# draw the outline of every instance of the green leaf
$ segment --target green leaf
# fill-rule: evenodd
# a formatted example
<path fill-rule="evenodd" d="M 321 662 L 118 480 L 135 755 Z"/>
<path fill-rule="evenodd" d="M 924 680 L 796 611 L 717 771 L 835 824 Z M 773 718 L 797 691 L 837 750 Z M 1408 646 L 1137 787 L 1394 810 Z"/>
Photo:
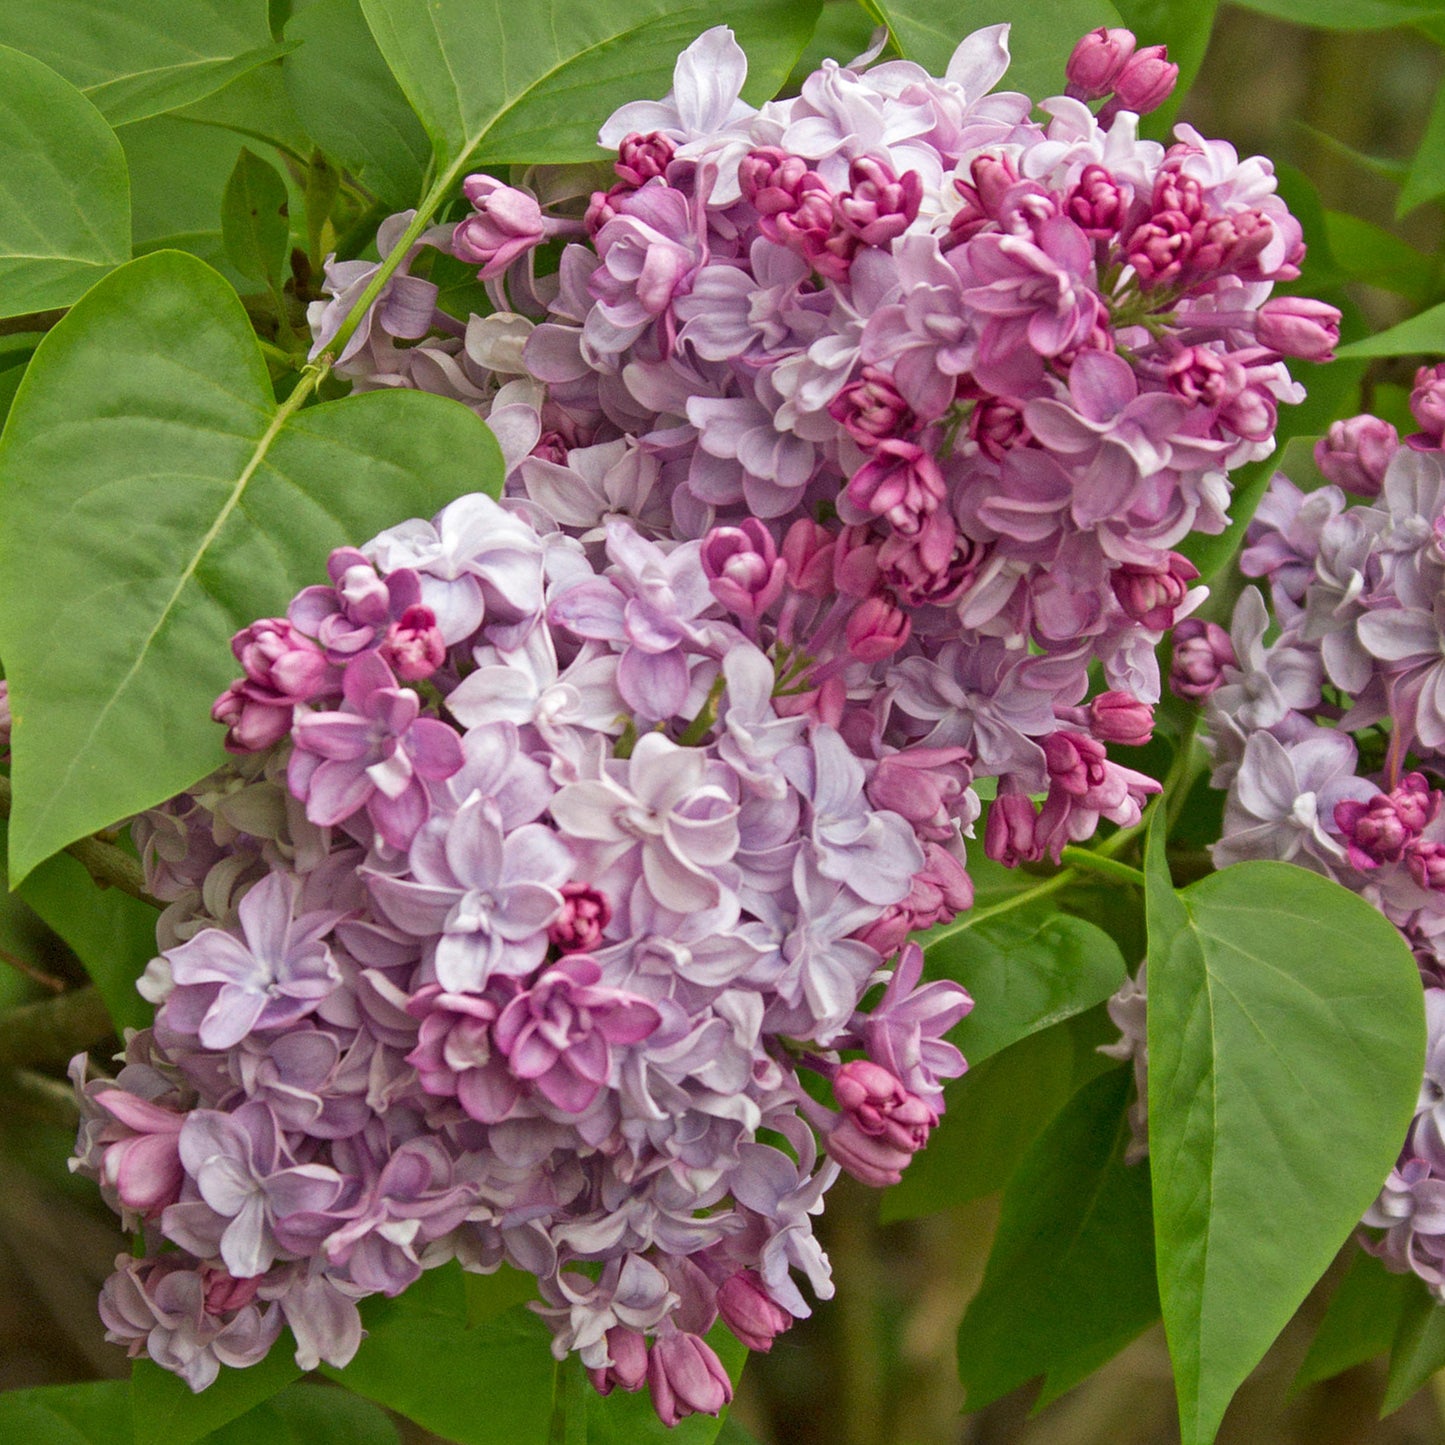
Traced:
<path fill-rule="evenodd" d="M 288 57 L 248 72 L 209 97 L 173 112 L 176 119 L 230 131 L 240 136 L 273 148 L 303 164 L 314 151 L 316 144 L 301 121 L 284 80 L 283 66 L 290 62 Z"/>
<path fill-rule="evenodd" d="M 1423 998 L 1414 959 L 1397 930 L 1361 897 L 1322 877 L 1285 863 L 1239 863 L 1175 893 L 1164 860 L 1163 828 L 1154 826 L 1147 849 L 1149 1124 L 1160 1294 L 1176 1379 L 1183 1445 L 1211 1441 L 1230 1398 L 1350 1234 L 1391 1168 L 1414 1111 L 1423 1056 Z"/>
<path fill-rule="evenodd" d="M 430 150 L 427 136 L 388 68 L 368 28 L 358 0 L 316 0 L 288 21 L 286 37 L 303 43 L 282 62 L 282 75 L 300 118 L 318 145 L 352 172 L 386 203 L 399 209 L 417 203 Z"/>
<path fill-rule="evenodd" d="M 1106 1361 L 1158 1317 L 1147 1168 L 1122 1162 L 1130 1133 L 1125 1111 L 1132 1085 L 1130 1070 L 1114 1068 L 1082 1089 L 1037 1140 L 1005 1191 L 996 1236 L 980 1290 L 968 1307 L 957 1337 L 959 1366 L 970 1412 L 979 1409 L 1042 1373 L 1045 1399 L 1055 1398 Z"/>
<path fill-rule="evenodd" d="M 1097 1053 L 1097 1044 L 1118 1038 L 1103 1008 L 1021 1039 L 945 1085 L 946 1110 L 924 1149 L 912 1160 L 900 1183 L 883 1193 L 879 1217 L 886 1223 L 928 1215 L 991 1193 L 1005 1186 L 1034 1141 L 1085 1081 L 1113 1066 L 1113 1061 Z"/>
<path fill-rule="evenodd" d="M 828 58 L 843 64 L 866 51 L 879 21 L 857 0 L 829 0 L 823 4 L 817 25 L 810 40 L 797 60 L 785 86 L 785 92 L 796 93 L 805 79 Z"/>
<path fill-rule="evenodd" d="M 128 1408 L 128 1385 L 123 1381 L 105 1381 L 78 1385 L 60 1385 L 0 1393 L 0 1438 L 18 1445 L 132 1445 Z"/>
<path fill-rule="evenodd" d="M 67 854 L 58 854 L 38 866 L 18 889 L 19 896 L 74 951 L 100 992 L 119 1034 L 125 1027 L 143 1028 L 153 1020 L 154 1010 L 136 991 L 135 982 L 157 950 L 155 909 L 113 888 L 99 889 L 82 865 Z M 0 858 L 6 843 L 7 824 L 0 820 Z M 5 877 L 0 865 L 0 887 Z"/>
<path fill-rule="evenodd" d="M 1380 1413 L 1382 1418 L 1399 1409 L 1439 1371 L 1445 1368 L 1445 1310 L 1419 1281 L 1407 1276 L 1409 1287 L 1392 1345 L 1386 1390 Z"/>
<path fill-rule="evenodd" d="M 411 1297 L 416 1287 L 393 1300 L 368 1301 L 362 1306 L 368 1333 L 353 1361 L 342 1372 L 323 1366 L 323 1373 L 458 1445 L 547 1445 L 557 1364 L 548 1352 L 549 1330 L 534 1313 L 521 1306 L 469 1329 L 463 1316 L 422 1308 Z"/>
<path fill-rule="evenodd" d="M 1435 260 L 1381 227 L 1359 217 L 1332 211 L 1326 213 L 1325 220 L 1332 256 L 1345 277 L 1404 296 L 1419 304 L 1435 293 Z"/>
<path fill-rule="evenodd" d="M 1376 1257 L 1356 1248 L 1347 1273 L 1336 1288 L 1291 1388 L 1296 1392 L 1318 1381 L 1329 1379 L 1390 1350 L 1414 1282 L 1410 1275 L 1390 1273 Z"/>
<path fill-rule="evenodd" d="M 743 95 L 755 104 L 772 96 L 811 35 L 819 13 L 819 0 L 734 0 L 723 16 L 706 0 L 595 0 L 581 7 L 566 0 L 529 0 L 526 4 L 479 6 L 472 0 L 361 0 L 366 18 L 381 50 L 430 136 L 447 170 L 438 187 L 446 194 L 467 165 L 504 162 L 551 163 L 597 159 L 597 128 L 615 108 L 628 101 L 659 97 L 669 89 L 677 54 L 705 30 L 725 19 L 750 57 L 749 78 Z"/>
<path fill-rule="evenodd" d="M 1001 86 L 1036 97 L 1062 93 L 1065 84 L 1064 65 L 1076 41 L 1091 28 L 1121 25 L 1119 13 L 1107 0 L 1051 0 L 1047 5 L 1035 0 L 877 0 L 872 6 L 886 22 L 904 57 L 920 63 L 932 73 L 942 75 L 958 44 L 973 31 L 1004 22 L 1010 23 L 1009 47 L 1012 59 Z"/>
<path fill-rule="evenodd" d="M 245 72 L 276 58 L 290 47 L 272 42 L 264 0 L 190 0 L 181 8 L 171 0 L 128 0 L 121 6 L 110 0 L 30 0 L 0 7 L 0 42 L 36 56 L 84 91 L 111 124 L 120 125 L 179 107 L 207 96 Z"/>
<path fill-rule="evenodd" d="M 1125 961 L 1113 939 L 1092 924 L 1070 915 L 1029 909 L 945 933 L 927 943 L 926 958 L 930 976 L 944 976 L 964 985 L 974 998 L 975 1008 L 949 1035 L 973 1066 L 1027 1034 L 1046 1028 L 1105 1000 L 1120 986 L 1127 971 Z"/>
<path fill-rule="evenodd" d="M 1342 358 L 1359 358 L 1434 355 L 1445 353 L 1445 303 L 1441 303 L 1375 335 L 1339 348 L 1336 354 Z"/>
<path fill-rule="evenodd" d="M 1321 29 L 1345 31 L 1376 30 L 1417 23 L 1423 19 L 1439 15 L 1443 9 L 1438 0 L 1234 0 L 1243 8 L 1300 25 Z"/>
<path fill-rule="evenodd" d="M 304 1445 L 400 1445 L 400 1435 L 394 1423 L 382 1408 L 343 1388 L 325 1384 L 303 1382 L 288 1386 L 270 1399 L 208 1436 L 204 1445 Z"/>
<path fill-rule="evenodd" d="M 0 171 L 0 318 L 69 305 L 105 273 L 128 259 L 130 252 L 130 198 L 126 162 L 120 144 L 95 107 L 66 80 L 35 58 L 0 44 L 0 152 L 6 159 Z"/>
<path fill-rule="evenodd" d="M 294 1361 L 294 1347 L 289 1332 L 284 1331 L 263 1361 L 243 1369 L 222 1368 L 213 1385 L 194 1394 L 180 1377 L 143 1358 L 132 1365 L 130 1399 L 135 1445 L 192 1445 L 274 1396 L 302 1373 Z"/>
<path fill-rule="evenodd" d="M 283 609 L 294 592 L 323 573 L 327 552 L 410 516 L 430 516 L 455 495 L 458 481 L 496 493 L 503 465 L 486 424 L 458 403 L 423 393 L 378 391 L 289 414 L 274 403 L 263 359 L 237 296 L 209 267 L 179 252 L 161 252 L 133 262 L 97 286 L 46 338 L 34 356 L 0 444 L 0 649 L 9 675 L 15 727 L 10 863 L 14 882 L 74 838 L 161 801 L 206 773 L 224 757 L 208 708 L 235 671 L 228 644 L 235 630 Z"/>
<path fill-rule="evenodd" d="M 275 169 L 243 146 L 222 197 L 222 238 L 228 255 L 240 274 L 280 290 L 289 248 L 288 195 L 286 185 Z"/>
<path fill-rule="evenodd" d="M 717 1445 L 761 1445 L 730 1413 L 723 1422 L 722 1428 L 717 1437 Z"/>

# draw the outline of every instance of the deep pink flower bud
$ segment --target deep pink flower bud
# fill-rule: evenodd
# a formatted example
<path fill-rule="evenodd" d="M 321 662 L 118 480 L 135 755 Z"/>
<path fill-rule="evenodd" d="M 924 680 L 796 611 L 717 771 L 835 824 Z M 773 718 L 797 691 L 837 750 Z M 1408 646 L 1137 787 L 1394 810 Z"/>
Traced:
<path fill-rule="evenodd" d="M 1156 178 L 1151 199 L 1151 209 L 1155 214 L 1170 213 L 1181 215 L 1192 224 L 1205 219 L 1207 206 L 1202 186 L 1198 179 L 1178 169 L 1178 157 L 1173 162 L 1168 158 Z M 1179 147 L 1180 152 L 1188 154 L 1184 147 Z"/>
<path fill-rule="evenodd" d="M 1015 867 L 1024 862 L 1037 862 L 1042 856 L 1042 846 L 1037 836 L 1038 815 L 1032 800 L 1020 790 L 1001 785 L 998 794 L 989 807 L 985 829 L 985 855 L 1006 867 Z"/>
<path fill-rule="evenodd" d="M 897 390 L 889 373 L 870 366 L 863 368 L 858 379 L 842 390 L 828 405 L 829 413 L 861 447 L 870 448 L 883 440 L 903 436 L 915 427 L 917 418 Z"/>
<path fill-rule="evenodd" d="M 1287 356 L 1292 356 L 1315 362 L 1324 362 L 1333 359 L 1333 349 L 1339 342 L 1340 311 L 1334 307 L 1308 297 L 1275 297 L 1265 302 L 1257 312 L 1255 334 L 1260 345 Z"/>
<path fill-rule="evenodd" d="M 883 1067 L 866 1060 L 855 1060 L 841 1066 L 833 1081 L 835 1096 L 843 1112 L 826 1137 L 827 1152 L 850 1174 L 875 1188 L 897 1183 L 911 1156 L 924 1146 L 938 1116 L 924 1100 L 908 1091 L 899 1079 Z"/>
<path fill-rule="evenodd" d="M 1171 690 L 1179 697 L 1198 703 L 1222 685 L 1224 667 L 1238 665 L 1228 633 L 1217 624 L 1190 618 L 1180 623 L 1173 632 L 1173 652 L 1169 682 Z"/>
<path fill-rule="evenodd" d="M 606 895 L 588 883 L 567 882 L 560 889 L 564 902 L 562 911 L 548 928 L 548 938 L 562 953 L 591 952 L 601 944 L 604 932 L 612 917 L 612 911 Z"/>
<path fill-rule="evenodd" d="M 1326 435 L 1315 444 L 1314 457 L 1318 469 L 1329 481 L 1354 494 L 1366 498 L 1374 498 L 1379 494 L 1385 472 L 1400 443 L 1397 431 L 1389 422 L 1368 413 L 1331 423 Z"/>
<path fill-rule="evenodd" d="M 1199 576 L 1198 569 L 1180 554 L 1170 552 L 1166 564 L 1150 568 L 1134 564 L 1123 564 L 1111 574 L 1111 586 L 1121 606 L 1127 615 L 1152 631 L 1164 631 L 1172 625 L 1175 613 L 1186 597 L 1189 583 Z"/>
<path fill-rule="evenodd" d="M 916 533 L 946 495 L 945 481 L 937 462 L 917 444 L 892 439 L 879 442 L 872 458 L 855 472 L 846 489 L 848 500 L 856 507 L 886 518 L 898 532 L 906 536 Z"/>
<path fill-rule="evenodd" d="M 729 1277 L 717 1290 L 717 1306 L 722 1319 L 737 1338 L 750 1350 L 768 1353 L 776 1336 L 787 1331 L 793 1323 L 793 1316 L 775 1302 L 767 1292 L 760 1276 L 754 1270 L 740 1270 Z"/>
<path fill-rule="evenodd" d="M 972 778 L 971 755 L 966 748 L 919 748 L 888 754 L 878 762 L 866 788 L 868 799 L 875 808 L 900 813 L 924 836 L 945 842 L 953 833 L 950 805 L 962 796 Z"/>
<path fill-rule="evenodd" d="M 405 681 L 416 681 L 431 676 L 445 661 L 446 649 L 434 612 L 424 605 L 416 604 L 406 608 L 399 620 L 390 627 L 380 650 L 381 655 L 399 678 Z"/>
<path fill-rule="evenodd" d="M 895 653 L 907 642 L 912 626 L 910 616 L 883 596 L 873 596 L 863 600 L 849 617 L 846 626 L 846 639 L 849 653 L 859 660 L 869 664 L 881 661 Z"/>
<path fill-rule="evenodd" d="M 107 1143 L 100 1171 L 102 1182 L 114 1189 L 123 1206 L 151 1219 L 178 1199 L 186 1176 L 179 1154 L 179 1140 L 184 1116 L 118 1088 L 100 1090 L 94 1101 L 112 1117 L 99 1136 Z"/>
<path fill-rule="evenodd" d="M 1346 841 L 1349 861 L 1355 868 L 1366 871 L 1387 863 L 1397 863 L 1439 812 L 1442 795 L 1431 789 L 1422 773 L 1412 772 L 1404 777 L 1393 791 L 1377 795 L 1368 801 L 1344 800 L 1334 808 L 1334 822 Z"/>
<path fill-rule="evenodd" d="M 223 746 L 232 753 L 243 754 L 263 751 L 287 736 L 291 729 L 294 707 L 290 701 L 260 701 L 249 695 L 246 682 L 236 681 L 218 697 L 211 711 L 212 720 L 228 728 Z"/>
<path fill-rule="evenodd" d="M 1118 183 L 1107 169 L 1100 165 L 1092 164 L 1085 167 L 1065 200 L 1064 213 L 1090 237 L 1100 239 L 1112 237 L 1119 229 L 1126 217 L 1130 191 Z"/>
<path fill-rule="evenodd" d="M 1134 269 L 1142 286 L 1164 285 L 1175 281 L 1190 263 L 1195 247 L 1194 224 L 1179 211 L 1159 212 L 1132 232 L 1126 244 L 1127 261 Z"/>
<path fill-rule="evenodd" d="M 606 1343 L 613 1364 L 604 1368 L 588 1369 L 589 1377 L 598 1394 L 606 1397 L 615 1387 L 631 1393 L 641 1388 L 648 1378 L 648 1348 L 645 1335 L 624 1326 L 614 1326 L 606 1332 Z"/>
<path fill-rule="evenodd" d="M 747 518 L 735 527 L 716 527 L 704 537 L 701 549 L 701 562 L 713 595 L 723 607 L 749 622 L 756 623 L 781 594 L 787 579 L 787 565 L 778 555 L 776 545 L 764 524 L 755 518 Z"/>
<path fill-rule="evenodd" d="M 1167 60 L 1167 47 L 1160 45 L 1136 50 L 1123 66 L 1113 83 L 1114 99 L 1112 103 L 1115 107 L 1129 110 L 1139 115 L 1147 114 L 1158 108 L 1172 94 L 1179 75 L 1179 67 Z"/>
<path fill-rule="evenodd" d="M 632 187 L 640 187 L 647 181 L 664 175 L 676 151 L 676 143 L 659 131 L 643 134 L 634 132 L 624 137 L 619 147 L 619 159 L 614 165 L 614 170 L 621 180 Z"/>
<path fill-rule="evenodd" d="M 490 279 L 503 273 L 513 262 L 540 243 L 547 235 L 547 226 L 536 198 L 527 192 L 504 184 L 489 176 L 473 174 L 464 181 L 463 190 L 477 213 L 458 224 L 453 233 L 452 247 L 457 259 L 480 266 L 479 279 Z"/>
<path fill-rule="evenodd" d="M 833 587 L 833 557 L 836 539 L 832 533 L 809 518 L 799 518 L 790 525 L 779 553 L 786 566 L 788 583 L 794 590 L 819 600 L 828 597 Z"/>
<path fill-rule="evenodd" d="M 1432 366 L 1418 368 L 1409 402 L 1412 413 L 1430 447 L 1438 447 L 1445 432 L 1445 362 Z"/>
<path fill-rule="evenodd" d="M 850 192 L 836 197 L 835 208 L 837 219 L 844 230 L 868 246 L 883 246 L 900 236 L 918 215 L 922 192 L 922 179 L 916 171 L 908 171 L 898 177 L 885 161 L 866 156 L 852 160 L 849 173 Z"/>
<path fill-rule="evenodd" d="M 832 553 L 832 588 L 846 596 L 862 599 L 872 596 L 877 590 L 880 580 L 879 545 L 866 526 L 845 527 L 837 538 Z"/>
<path fill-rule="evenodd" d="M 1105 782 L 1106 775 L 1106 750 L 1101 742 L 1078 733 L 1061 730 L 1044 737 L 1041 742 L 1051 783 L 1070 796 L 1082 797 Z"/>
<path fill-rule="evenodd" d="M 1420 887 L 1435 890 L 1445 890 L 1445 845 L 1438 842 L 1417 839 L 1407 847 L 1405 856 L 1409 871 L 1414 880 Z"/>
<path fill-rule="evenodd" d="M 634 188 L 622 181 L 607 190 L 593 192 L 584 216 L 584 227 L 589 237 L 595 238 L 606 224 L 623 213 L 619 207 L 619 202 L 633 193 Z"/>
<path fill-rule="evenodd" d="M 878 560 L 884 579 L 903 601 L 913 606 L 943 606 L 956 599 L 973 579 L 985 554 L 983 545 L 961 534 L 948 512 L 941 508 L 930 515 L 916 534 L 907 537 L 895 533 L 885 538 L 878 551 Z"/>
<path fill-rule="evenodd" d="M 1010 398 L 989 397 L 978 401 L 969 419 L 969 434 L 985 455 L 994 460 L 1000 460 L 1010 448 L 1026 445 L 1033 439 L 1024 421 L 1022 406 Z"/>
<path fill-rule="evenodd" d="M 654 1408 L 665 1426 L 672 1427 L 692 1413 L 716 1415 L 732 1400 L 732 1384 L 716 1354 L 704 1340 L 695 1334 L 677 1331 L 654 1339 L 648 1358 L 647 1378 Z"/>
<path fill-rule="evenodd" d="M 1417 833 L 1422 831 L 1439 815 L 1442 804 L 1442 795 L 1439 791 L 1432 789 L 1424 775 L 1418 772 L 1412 772 L 1405 775 L 1389 796 L 1393 807 L 1405 826 Z"/>
<path fill-rule="evenodd" d="M 975 158 L 970 164 L 970 174 L 979 203 L 987 217 L 996 219 L 1009 192 L 1021 179 L 1013 156 L 984 154 Z"/>
<path fill-rule="evenodd" d="M 205 1287 L 204 1306 L 207 1315 L 220 1316 L 243 1308 L 254 1300 L 262 1283 L 262 1276 L 237 1279 L 223 1268 L 204 1267 L 201 1272 Z"/>
<path fill-rule="evenodd" d="M 950 921 L 973 905 L 974 893 L 972 881 L 962 863 L 937 841 L 925 842 L 925 866 L 911 879 L 909 895 L 901 902 L 891 905 L 876 919 L 852 935 L 888 958 L 904 945 L 910 933 Z M 919 836 L 927 836 L 926 830 L 921 830 Z"/>
<path fill-rule="evenodd" d="M 299 633 L 287 619 L 269 618 L 260 620 L 235 634 L 231 644 L 233 653 L 246 674 L 245 681 L 271 693 L 277 702 L 305 702 L 339 688 L 339 675 L 316 643 Z"/>
<path fill-rule="evenodd" d="M 1136 37 L 1127 29 L 1101 27 L 1086 34 L 1078 41 L 1066 63 L 1067 92 L 1076 99 L 1091 100 L 1102 98 L 1112 92 L 1120 73 L 1135 51 Z"/>
<path fill-rule="evenodd" d="M 1148 743 L 1152 737 L 1153 708 L 1126 692 L 1110 690 L 1093 698 L 1088 705 L 1089 721 L 1092 734 L 1098 741 L 1129 746 L 1141 746 Z"/>

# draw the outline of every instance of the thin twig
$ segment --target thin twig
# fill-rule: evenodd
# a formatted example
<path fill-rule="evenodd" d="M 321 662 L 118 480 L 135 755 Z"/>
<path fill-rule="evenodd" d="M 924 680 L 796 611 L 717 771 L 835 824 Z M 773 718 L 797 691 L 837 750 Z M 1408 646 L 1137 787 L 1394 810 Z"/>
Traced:
<path fill-rule="evenodd" d="M 56 994 L 62 993 L 69 987 L 64 981 L 44 971 L 0 946 L 0 961 L 6 964 Z"/>

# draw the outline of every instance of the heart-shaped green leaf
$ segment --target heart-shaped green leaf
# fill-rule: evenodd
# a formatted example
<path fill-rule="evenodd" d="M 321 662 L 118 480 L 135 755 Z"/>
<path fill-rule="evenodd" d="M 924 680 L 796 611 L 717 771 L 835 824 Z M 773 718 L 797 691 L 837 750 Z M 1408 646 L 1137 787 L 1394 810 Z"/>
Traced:
<path fill-rule="evenodd" d="M 131 263 L 103 281 L 45 339 L 28 369 L 0 443 L 0 656 L 5 660 L 15 720 L 10 862 L 13 884 L 66 842 L 173 795 L 224 757 L 208 708 L 236 671 L 228 639 L 252 620 L 282 611 L 296 590 L 323 575 L 327 552 L 413 515 L 430 516 L 459 492 L 499 489 L 503 463 L 491 433 L 473 413 L 451 400 L 415 392 L 374 392 L 302 410 L 277 408 L 256 341 L 236 294 L 213 270 L 183 252 L 160 252 Z"/>
<path fill-rule="evenodd" d="M 1175 893 L 1164 862 L 1162 829 L 1154 828 L 1147 853 L 1149 1125 L 1160 1296 L 1173 1360 L 1184 1445 L 1211 1441 L 1232 1395 L 1346 1240 L 1392 1166 L 1415 1109 L 1424 1052 L 1423 998 L 1415 961 L 1397 930 L 1363 898 L 1314 873 L 1280 862 L 1241 862 Z"/>

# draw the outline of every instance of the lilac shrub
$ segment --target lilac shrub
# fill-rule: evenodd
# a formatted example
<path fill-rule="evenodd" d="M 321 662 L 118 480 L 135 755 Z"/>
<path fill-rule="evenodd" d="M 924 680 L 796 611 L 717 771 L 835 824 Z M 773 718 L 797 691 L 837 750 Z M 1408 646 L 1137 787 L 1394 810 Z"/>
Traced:
<path fill-rule="evenodd" d="M 1429 1042 L 1418 1109 L 1396 1167 L 1363 1223 L 1384 1233 L 1366 1240 L 1392 1270 L 1415 1272 L 1445 1301 L 1445 1136 L 1441 1132 L 1445 1077 L 1445 793 L 1445 640 L 1438 601 L 1445 591 L 1445 446 L 1445 370 L 1421 368 L 1410 403 L 1420 430 L 1403 440 L 1379 417 L 1362 416 L 1335 423 L 1316 446 L 1315 459 L 1328 484 L 1306 493 L 1277 473 L 1250 529 L 1241 568 L 1268 584 L 1276 628 L 1257 589 L 1247 588 L 1236 606 L 1231 629 L 1177 639 L 1172 683 L 1183 696 L 1205 699 L 1215 785 L 1227 789 L 1222 836 L 1212 852 L 1218 866 L 1254 857 L 1289 861 L 1321 873 L 1364 896 L 1397 926 L 1416 956 L 1424 989 Z"/>
<path fill-rule="evenodd" d="M 475 493 L 330 557 L 328 579 L 233 641 L 243 675 L 214 706 L 234 762 L 134 825 L 150 890 L 167 904 L 143 991 L 158 1007 L 115 1080 L 78 1078 L 85 1115 L 76 1161 L 147 1244 L 105 1287 L 109 1337 L 205 1386 L 219 1367 L 259 1360 L 286 1322 L 303 1366 L 347 1363 L 361 1339 L 358 1299 L 397 1293 L 442 1262 L 533 1273 L 558 1358 L 577 1352 L 599 1390 L 648 1388 L 664 1422 L 723 1408 L 732 1385 L 703 1336 L 717 1318 L 757 1350 L 833 1291 L 812 1223 L 841 1168 L 875 1187 L 896 1182 L 943 1112 L 942 1082 L 966 1067 L 946 1035 L 972 1005 L 957 983 L 924 981 L 917 933 L 972 905 L 967 859 L 985 778 L 997 789 L 981 847 L 1006 865 L 1054 858 L 1106 822 L 1131 826 L 1159 784 L 1110 755 L 1151 737 L 1159 640 L 1205 596 L 1178 544 L 1226 525 L 1230 469 L 1269 453 L 1277 405 L 1301 397 L 1283 358 L 1329 354 L 1337 313 L 1269 292 L 1297 275 L 1304 246 L 1267 165 L 1181 126 L 1171 147 L 1138 138 L 1138 115 L 1169 95 L 1175 68 L 1123 30 L 1086 36 L 1070 64 L 1070 94 L 1042 100 L 994 90 L 1008 66 L 1006 25 L 968 36 L 941 79 L 908 62 L 824 64 L 791 100 L 745 105 L 743 52 L 721 27 L 683 53 L 668 97 L 626 105 L 602 127 L 617 179 L 574 217 L 488 176 L 466 181 L 467 217 L 424 233 L 332 363 L 360 389 L 410 386 L 459 399 L 491 425 L 507 462 L 501 501 Z M 462 324 L 437 310 L 428 250 L 475 265 L 495 308 Z M 376 268 L 333 258 L 310 320 L 321 356 Z M 1308 706 L 1299 667 L 1274 682 L 1258 657 L 1260 708 Z M 1218 638 L 1199 631 L 1188 674 L 1200 692 L 1222 665 Z M 545 241 L 562 244 L 556 275 L 537 274 Z M 1414 640 L 1401 663 L 1434 678 Z"/>

